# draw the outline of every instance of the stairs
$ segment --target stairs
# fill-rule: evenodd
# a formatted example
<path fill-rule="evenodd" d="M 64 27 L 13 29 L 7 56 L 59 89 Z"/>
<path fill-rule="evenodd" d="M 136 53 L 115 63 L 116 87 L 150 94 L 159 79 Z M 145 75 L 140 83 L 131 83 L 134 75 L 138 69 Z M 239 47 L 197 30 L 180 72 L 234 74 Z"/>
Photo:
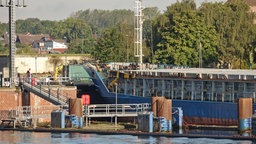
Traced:
<path fill-rule="evenodd" d="M 22 86 L 26 91 L 31 92 L 40 97 L 56 105 L 68 105 L 68 97 L 63 95 L 60 95 L 58 91 L 56 90 L 51 89 L 51 86 L 47 87 L 49 86 L 43 85 L 45 86 L 39 85 L 32 85 L 29 83 L 25 81 L 22 84 Z M 92 79 L 85 69 L 83 65 L 69 65 L 69 71 L 68 75 L 70 80 L 72 80 L 74 85 L 79 85 L 79 84 L 83 85 L 86 84 L 93 85 Z"/>
<path fill-rule="evenodd" d="M 42 87 L 41 85 L 36 85 L 34 86 L 26 82 L 23 82 L 22 84 L 23 88 L 29 92 L 31 92 L 40 97 L 56 105 L 68 105 L 68 97 L 66 96 L 60 95 L 55 89 L 55 91 L 49 88 Z"/>

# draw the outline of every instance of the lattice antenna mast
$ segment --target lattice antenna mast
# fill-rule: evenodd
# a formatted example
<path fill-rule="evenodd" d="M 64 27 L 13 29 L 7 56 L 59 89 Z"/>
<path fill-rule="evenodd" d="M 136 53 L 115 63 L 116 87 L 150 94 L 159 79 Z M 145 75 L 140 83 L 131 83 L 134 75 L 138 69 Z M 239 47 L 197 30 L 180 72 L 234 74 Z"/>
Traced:
<path fill-rule="evenodd" d="M 135 17 L 134 24 L 134 56 L 139 58 L 140 68 L 141 70 L 142 68 L 143 60 L 142 43 L 142 35 L 143 17 L 142 19 L 143 15 L 142 11 L 143 9 L 142 4 L 142 0 L 135 0 L 135 9 L 134 13 Z"/>
<path fill-rule="evenodd" d="M 10 82 L 11 86 L 14 86 L 15 79 L 17 78 L 15 66 L 15 62 L 16 48 L 16 31 L 15 14 L 15 6 L 16 6 L 19 7 L 26 7 L 25 2 L 25 0 L 17 0 L 17 4 L 15 5 L 14 2 L 16 0 L 1 0 L 0 3 L 0 7 L 8 7 L 9 9 L 9 74 Z"/>

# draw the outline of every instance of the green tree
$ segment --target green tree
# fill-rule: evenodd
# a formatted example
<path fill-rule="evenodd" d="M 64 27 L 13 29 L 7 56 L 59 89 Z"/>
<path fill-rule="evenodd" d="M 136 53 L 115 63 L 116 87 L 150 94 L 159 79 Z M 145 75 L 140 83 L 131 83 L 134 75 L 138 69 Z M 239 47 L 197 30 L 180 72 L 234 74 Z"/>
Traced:
<path fill-rule="evenodd" d="M 131 47 L 131 42 L 133 41 L 133 37 L 132 33 L 133 31 L 133 27 L 121 23 L 116 26 L 105 30 L 104 32 L 98 40 L 94 55 L 96 59 L 103 63 L 108 62 L 126 62 L 127 60 L 127 56 L 128 56 L 129 61 L 134 61 L 134 59 L 132 55 L 134 50 L 130 49 L 134 46 L 132 45 Z"/>
<path fill-rule="evenodd" d="M 90 48 L 83 48 L 86 46 L 91 46 L 91 42 L 93 39 L 93 35 L 91 27 L 83 20 L 74 18 L 69 18 L 64 21 L 60 21 L 60 22 L 55 24 L 54 29 L 51 34 L 54 37 L 60 38 L 64 38 L 70 43 L 69 46 L 69 53 L 87 53 L 89 52 L 84 50 L 88 49 Z"/>
<path fill-rule="evenodd" d="M 214 4 L 206 3 L 201 6 L 201 11 L 205 14 L 206 18 L 208 24 L 214 25 L 215 29 L 219 35 L 218 47 L 219 59 L 220 67 L 227 68 L 241 68 L 246 65 L 243 64 L 248 63 L 251 50 L 250 46 L 251 46 L 253 41 L 255 41 L 255 33 L 254 26 L 253 22 L 255 18 L 253 14 L 249 11 L 249 6 L 241 0 L 236 1 L 231 1 L 224 4 L 222 3 L 216 3 Z"/>
<path fill-rule="evenodd" d="M 160 34 L 155 36 L 160 36 L 157 43 L 157 47 L 154 58 L 155 62 L 160 63 L 167 64 L 184 65 L 193 67 L 197 67 L 199 64 L 199 58 L 200 42 L 202 46 L 201 48 L 203 63 L 204 66 L 208 66 L 212 61 L 216 61 L 218 55 L 216 51 L 216 32 L 212 26 L 205 25 L 203 22 L 203 19 L 197 11 L 195 3 L 192 1 L 182 1 L 181 3 L 177 2 L 177 3 L 167 8 L 167 10 L 164 15 L 159 17 L 155 26 L 156 30 Z"/>
<path fill-rule="evenodd" d="M 3 54 L 8 54 L 9 51 L 7 47 L 5 47 L 0 41 L 0 53 Z"/>
<path fill-rule="evenodd" d="M 118 28 L 114 27 L 116 28 L 110 28 L 106 30 L 100 39 L 99 38 L 98 44 L 96 49 L 98 53 L 96 54 L 96 58 L 101 62 L 105 63 L 106 62 L 111 62 L 115 61 L 116 62 L 120 60 L 121 56 L 120 55 L 119 56 L 120 52 L 121 34 Z"/>

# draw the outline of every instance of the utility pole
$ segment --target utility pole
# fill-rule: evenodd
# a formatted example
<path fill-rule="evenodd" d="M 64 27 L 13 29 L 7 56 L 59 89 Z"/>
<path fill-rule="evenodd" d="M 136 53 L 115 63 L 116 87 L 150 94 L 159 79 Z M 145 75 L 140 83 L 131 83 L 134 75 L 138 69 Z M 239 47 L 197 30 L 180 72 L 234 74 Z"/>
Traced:
<path fill-rule="evenodd" d="M 17 79 L 15 65 L 16 45 L 16 32 L 15 15 L 15 7 L 26 7 L 25 2 L 25 0 L 17 0 L 17 4 L 15 5 L 14 2 L 16 0 L 1 0 L 0 3 L 0 7 L 8 7 L 9 9 L 9 71 L 10 85 L 13 86 L 14 86 L 15 80 L 16 77 Z"/>
<path fill-rule="evenodd" d="M 202 49 L 201 38 L 200 33 L 201 33 L 199 30 L 199 68 L 202 68 Z"/>

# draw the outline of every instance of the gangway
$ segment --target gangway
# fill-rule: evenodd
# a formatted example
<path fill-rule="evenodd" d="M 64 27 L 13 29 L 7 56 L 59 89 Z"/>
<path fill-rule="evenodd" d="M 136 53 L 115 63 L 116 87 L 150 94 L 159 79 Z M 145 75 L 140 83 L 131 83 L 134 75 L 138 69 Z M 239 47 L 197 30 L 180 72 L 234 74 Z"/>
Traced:
<path fill-rule="evenodd" d="M 138 104 L 93 104 L 84 106 L 84 115 L 86 122 L 85 121 L 86 127 L 90 122 L 90 118 L 111 117 L 111 118 L 116 117 L 134 117 L 138 116 L 138 114 L 147 112 L 151 110 L 151 104 L 149 103 L 140 103 Z"/>
<path fill-rule="evenodd" d="M 31 92 L 44 99 L 56 105 L 67 105 L 68 103 L 68 96 L 62 95 L 56 91 L 53 90 L 46 86 L 46 88 L 41 85 L 33 85 L 30 83 L 24 81 L 22 84 L 23 88 L 27 90 L 29 92 Z"/>

